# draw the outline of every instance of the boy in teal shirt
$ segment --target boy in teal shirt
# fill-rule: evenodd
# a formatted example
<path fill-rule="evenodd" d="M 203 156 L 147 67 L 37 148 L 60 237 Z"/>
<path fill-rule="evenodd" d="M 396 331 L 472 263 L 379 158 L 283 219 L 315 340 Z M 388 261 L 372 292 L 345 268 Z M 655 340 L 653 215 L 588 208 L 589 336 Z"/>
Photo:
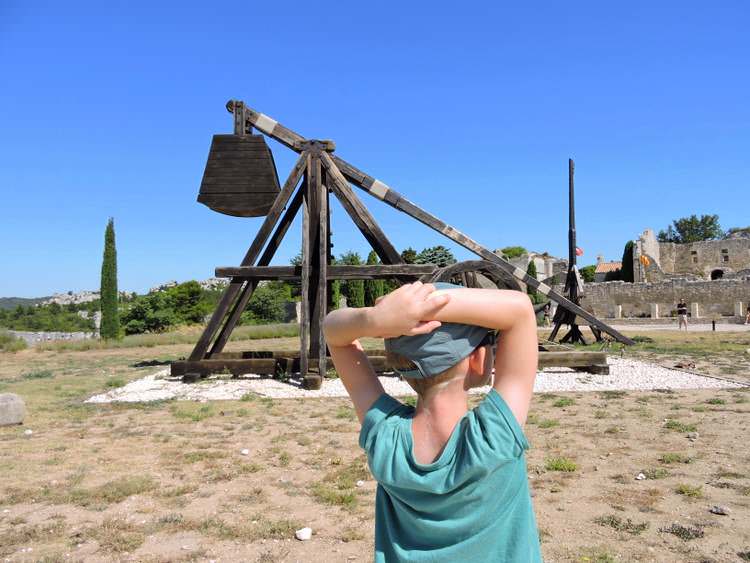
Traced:
<path fill-rule="evenodd" d="M 528 413 L 537 366 L 536 318 L 527 295 L 513 291 L 462 288 L 449 284 L 423 284 L 419 282 L 403 286 L 378 301 L 375 307 L 332 311 L 323 325 L 331 356 L 362 423 L 359 444 L 366 450 L 371 471 L 378 483 L 376 498 L 375 561 L 481 561 L 540 562 L 541 558 L 537 528 L 528 486 L 524 452 L 529 446 L 522 428 Z M 357 339 L 364 336 L 383 337 L 391 361 L 419 395 L 416 409 L 403 404 L 385 393 Z M 489 383 L 494 368 L 493 388 L 476 408 L 468 410 L 468 389 Z M 493 331 L 501 332 L 496 340 Z"/>

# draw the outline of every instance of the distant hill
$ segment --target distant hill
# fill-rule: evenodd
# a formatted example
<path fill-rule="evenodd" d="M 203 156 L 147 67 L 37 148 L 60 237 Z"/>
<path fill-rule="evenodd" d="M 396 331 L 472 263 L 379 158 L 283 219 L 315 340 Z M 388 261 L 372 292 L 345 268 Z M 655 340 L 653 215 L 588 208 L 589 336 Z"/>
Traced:
<path fill-rule="evenodd" d="M 17 305 L 27 306 L 31 306 L 39 304 L 46 301 L 50 299 L 50 297 L 31 298 L 5 297 L 0 297 L 0 309 L 14 309 Z"/>

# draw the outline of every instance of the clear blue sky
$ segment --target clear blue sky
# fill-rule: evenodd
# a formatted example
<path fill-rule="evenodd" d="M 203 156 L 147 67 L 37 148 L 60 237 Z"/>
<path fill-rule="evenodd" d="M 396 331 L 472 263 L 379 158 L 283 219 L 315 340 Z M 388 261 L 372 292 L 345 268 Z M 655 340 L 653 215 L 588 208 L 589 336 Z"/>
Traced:
<path fill-rule="evenodd" d="M 67 290 L 97 289 L 106 220 L 115 217 L 120 289 L 141 291 L 166 280 L 206 279 L 218 265 L 238 265 L 262 221 L 219 215 L 195 201 L 212 133 L 231 132 L 231 119 L 223 104 L 234 97 L 308 137 L 335 139 L 339 155 L 400 191 L 406 197 L 491 249 L 516 244 L 565 256 L 567 158 L 576 159 L 577 220 L 584 265 L 600 254 L 619 260 L 624 243 L 647 227 L 664 228 L 675 218 L 694 213 L 718 213 L 724 227 L 750 225 L 750 5 L 746 1 L 480 3 L 396 2 L 28 2 L 0 0 L 0 188 L 2 207 L 0 226 L 0 296 L 39 296 Z M 473 256 L 417 222 L 358 191 L 398 249 L 447 243 L 461 260 Z M 352 248 L 366 254 L 368 244 L 338 208 L 334 208 L 333 229 L 336 254 Z M 293 226 L 274 263 L 284 264 L 299 250 L 300 224 Z M 282 181 L 294 160 L 292 152 L 271 141 Z"/>

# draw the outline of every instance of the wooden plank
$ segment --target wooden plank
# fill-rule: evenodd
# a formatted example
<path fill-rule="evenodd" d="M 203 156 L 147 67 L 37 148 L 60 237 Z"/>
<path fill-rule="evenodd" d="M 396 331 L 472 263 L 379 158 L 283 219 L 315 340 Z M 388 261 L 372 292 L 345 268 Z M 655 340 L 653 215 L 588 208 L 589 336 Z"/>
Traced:
<path fill-rule="evenodd" d="M 539 369 L 556 366 L 559 367 L 583 367 L 591 365 L 607 364 L 607 355 L 605 352 L 567 351 L 549 351 L 547 352 L 539 352 Z"/>
<path fill-rule="evenodd" d="M 310 186 L 309 184 L 311 172 L 311 159 L 307 158 L 307 166 L 304 197 L 302 208 L 302 258 L 300 278 L 301 284 L 301 312 L 300 335 L 300 371 L 302 378 L 308 373 L 310 316 L 309 305 L 310 252 L 309 228 L 310 218 Z"/>
<path fill-rule="evenodd" d="M 387 279 L 399 275 L 408 275 L 414 277 L 419 277 L 433 273 L 437 267 L 433 264 L 399 264 L 393 265 L 380 264 L 376 265 L 327 265 L 327 279 Z M 301 266 L 247 266 L 243 267 L 217 267 L 215 271 L 216 277 L 226 277 L 262 280 L 260 279 L 297 280 L 301 278 Z"/>
<path fill-rule="evenodd" d="M 251 374 L 272 375 L 275 373 L 278 359 L 274 358 L 255 358 L 251 359 L 206 359 L 194 361 L 188 360 L 180 360 L 172 362 L 171 367 L 171 376 L 183 376 L 189 374 L 197 374 L 203 377 L 212 374 L 228 371 L 235 375 Z"/>
<path fill-rule="evenodd" d="M 302 185 L 296 192 L 263 253 L 257 263 L 262 267 L 267 266 L 270 262 L 289 228 L 302 203 L 305 186 L 304 181 Z M 219 332 L 210 352 L 210 357 L 214 357 L 216 353 L 220 353 L 223 349 L 232 334 L 230 328 L 236 325 L 247 306 L 257 285 L 258 279 L 248 281 L 243 288 L 229 316 L 228 320 Z"/>
<path fill-rule="evenodd" d="M 321 383 L 326 374 L 326 343 L 322 328 L 327 312 L 327 293 L 328 237 L 327 233 L 328 221 L 328 191 L 323 182 L 320 157 L 315 159 L 316 173 L 318 177 L 318 250 L 318 270 L 317 275 L 318 281 L 316 310 L 317 316 L 314 328 L 317 342 L 318 372 L 321 378 Z"/>
<path fill-rule="evenodd" d="M 319 259 L 320 255 L 319 250 L 321 232 L 319 223 L 320 209 L 321 165 L 318 150 L 310 150 L 310 158 L 308 182 L 308 194 L 310 199 L 309 212 L 309 248 L 310 264 L 309 291 L 308 295 L 309 303 L 309 315 L 310 333 L 309 356 L 317 369 L 318 351 L 320 337 L 319 314 L 318 306 L 319 302 L 318 298 L 320 267 Z"/>
<path fill-rule="evenodd" d="M 266 241 L 270 233 L 287 203 L 292 192 L 301 178 L 308 159 L 306 153 L 300 156 L 266 217 L 261 227 L 241 263 L 242 266 L 252 265 Z M 232 280 L 222 296 L 208 323 L 191 354 L 189 360 L 198 360 L 204 357 L 213 338 L 220 326 L 230 307 L 239 294 L 244 282 Z M 234 326 L 227 327 L 230 333 Z"/>

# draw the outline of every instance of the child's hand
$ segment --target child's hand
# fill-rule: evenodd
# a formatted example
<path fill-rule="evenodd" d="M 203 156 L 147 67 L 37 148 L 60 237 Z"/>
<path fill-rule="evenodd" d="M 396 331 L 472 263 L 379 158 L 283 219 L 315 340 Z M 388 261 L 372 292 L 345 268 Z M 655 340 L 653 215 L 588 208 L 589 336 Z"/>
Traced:
<path fill-rule="evenodd" d="M 438 295 L 428 300 L 428 296 L 436 290 L 433 284 L 424 284 L 418 281 L 403 286 L 383 297 L 378 299 L 372 310 L 372 317 L 377 329 L 378 335 L 384 338 L 392 338 L 404 335 L 410 336 L 429 333 L 442 325 L 439 321 L 433 320 L 437 312 L 448 303 L 450 296 L 446 294 Z"/>

